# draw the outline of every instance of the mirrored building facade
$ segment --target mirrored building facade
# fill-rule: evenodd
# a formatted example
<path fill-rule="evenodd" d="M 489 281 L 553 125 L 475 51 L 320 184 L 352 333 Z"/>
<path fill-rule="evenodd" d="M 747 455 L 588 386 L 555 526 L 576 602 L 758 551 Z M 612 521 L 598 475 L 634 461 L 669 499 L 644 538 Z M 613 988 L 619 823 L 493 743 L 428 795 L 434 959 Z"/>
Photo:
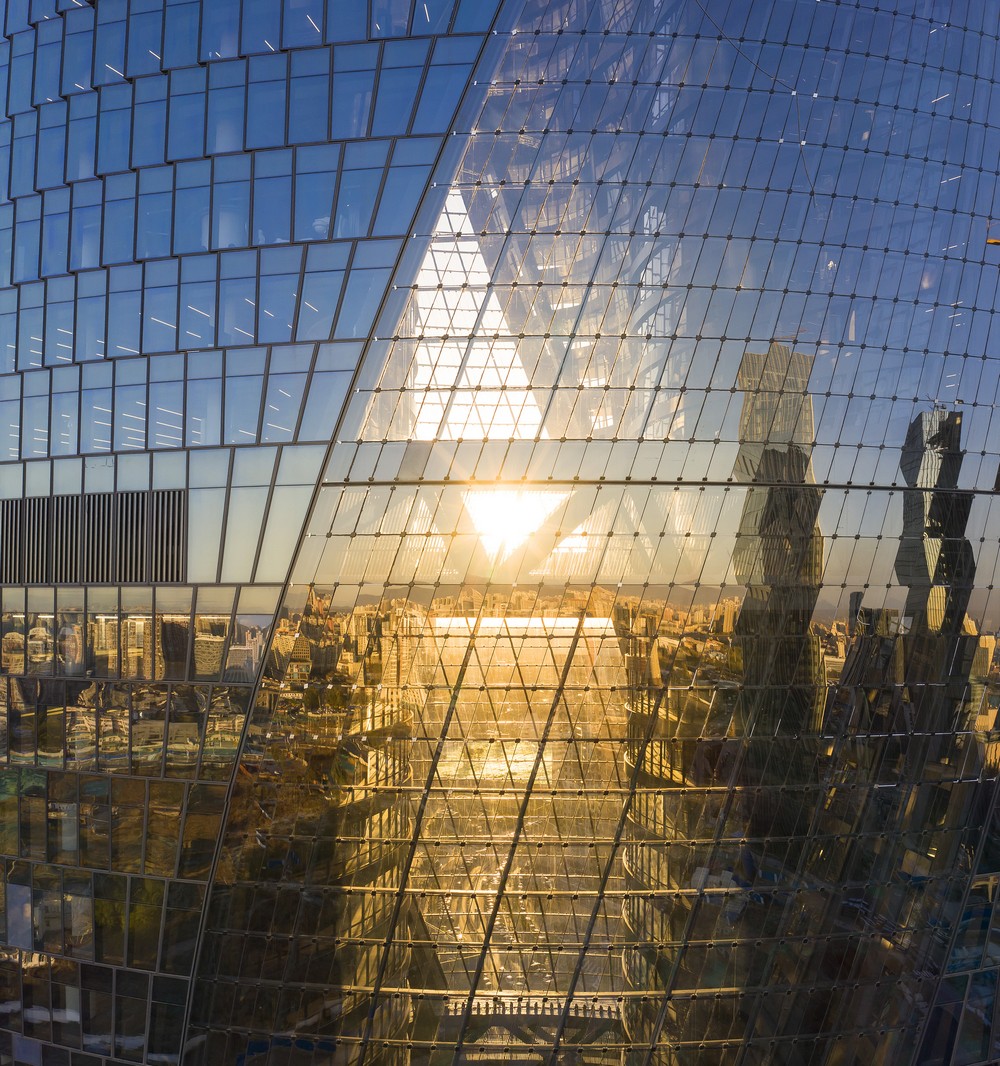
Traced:
<path fill-rule="evenodd" d="M 0 790 L 0 1066 L 172 1066 L 983 1066 L 1000 1058 L 1000 753 L 998 441 L 1000 233 L 992 227 L 1000 150 L 996 12 L 984 0 L 9 0 L 0 12 Z"/>

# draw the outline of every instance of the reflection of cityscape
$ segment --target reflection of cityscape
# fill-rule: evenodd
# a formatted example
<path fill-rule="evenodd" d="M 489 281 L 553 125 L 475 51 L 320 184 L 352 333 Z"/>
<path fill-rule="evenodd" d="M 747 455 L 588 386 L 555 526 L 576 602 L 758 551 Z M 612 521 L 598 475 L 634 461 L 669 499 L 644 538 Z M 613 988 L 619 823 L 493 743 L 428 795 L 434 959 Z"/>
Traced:
<path fill-rule="evenodd" d="M 196 678 L 200 680 L 220 680 L 252 682 L 266 644 L 266 628 L 238 623 L 230 634 L 230 615 L 196 614 L 192 620 L 189 613 L 133 614 L 123 618 L 117 613 L 90 612 L 86 617 L 82 609 L 60 611 L 57 619 L 53 614 L 5 612 L 3 636 L 0 640 L 0 662 L 6 673 L 40 675 L 52 674 L 131 679 Z"/>
<path fill-rule="evenodd" d="M 300 613 L 280 620 L 244 758 L 216 891 L 217 922 L 205 987 L 227 987 L 235 1026 L 252 1029 L 262 980 L 275 982 L 276 1031 L 329 1034 L 350 1061 L 444 1064 L 464 1045 L 463 1061 L 495 1061 L 496 1047 L 513 1048 L 510 1061 L 535 1062 L 563 1042 L 583 1062 L 715 1063 L 726 1049 L 759 1048 L 760 1063 L 819 1061 L 847 1039 L 864 1062 L 892 1054 L 936 1054 L 956 1041 L 955 973 L 974 990 L 989 981 L 983 954 L 997 859 L 973 854 L 992 800 L 978 768 L 998 757 L 988 741 L 997 702 L 992 637 L 979 636 L 965 610 L 972 578 L 957 483 L 961 416 L 939 410 L 915 419 L 903 458 L 906 493 L 897 571 L 907 592 L 905 609 L 867 608 L 857 593 L 847 618 L 821 624 L 813 619 L 824 554 L 816 517 L 822 493 L 809 474 L 810 404 L 804 392 L 809 364 L 779 344 L 744 361 L 748 390 L 738 476 L 748 485 L 734 569 L 738 584 L 717 591 L 675 589 L 670 598 L 601 589 L 550 595 L 539 589 L 442 589 L 341 610 L 334 589 L 311 588 Z M 233 968 L 263 913 L 245 902 L 272 870 L 296 916 L 270 932 L 246 978 Z M 913 1003 L 924 1003 L 931 1019 L 921 1035 L 910 1023 Z M 198 1023 L 207 1035 L 215 1005 L 207 1003 Z M 770 440 L 753 435 L 767 421 Z"/>
<path fill-rule="evenodd" d="M 222 823 L 226 786 L 235 765 L 248 710 L 252 681 L 266 647 L 270 619 L 263 614 L 245 615 L 230 610 L 191 614 L 191 590 L 170 590 L 170 610 L 118 613 L 104 589 L 91 589 L 74 602 L 45 610 L 32 593 L 17 606 L 8 595 L 2 616 L 0 699 L 4 726 L 0 746 L 8 765 L 0 774 L 0 836 L 6 861 L 4 905 L 0 910 L 7 948 L 0 966 L 0 1001 L 6 1021 L 34 1040 L 55 1040 L 98 1054 L 128 1056 L 147 1045 L 153 1054 L 177 1060 L 186 976 L 193 966 L 209 876 Z M 151 1007 L 139 997 L 117 1002 L 110 974 L 114 965 L 163 974 Z M 177 599 L 187 597 L 187 612 L 181 613 Z"/>
<path fill-rule="evenodd" d="M 902 535 L 896 558 L 896 574 L 907 595 L 902 611 L 864 608 L 862 593 L 852 597 L 851 641 L 842 674 L 827 703 L 827 732 L 835 739 L 830 765 L 837 786 L 825 805 L 830 821 L 821 823 L 832 841 L 820 852 L 825 874 L 855 888 L 850 903 L 855 921 L 839 920 L 843 929 L 873 933 L 867 953 L 852 960 L 852 991 L 837 989 L 835 1019 L 876 1011 L 885 1033 L 853 1038 L 858 1056 L 875 1058 L 891 1050 L 923 1062 L 948 1061 L 957 1044 L 962 1010 L 953 993 L 960 986 L 975 1005 L 991 992 L 997 958 L 985 938 L 999 863 L 986 833 L 993 796 L 981 770 L 996 763 L 996 747 L 986 737 L 995 725 L 996 698 L 987 695 L 997 638 L 980 635 L 966 612 L 976 570 L 966 533 L 971 499 L 957 489 L 962 458 L 962 414 L 937 407 L 916 417 L 909 426 L 901 462 L 905 483 Z M 990 1029 L 975 1010 L 960 1034 L 967 1047 L 983 1046 Z M 910 1025 L 914 1007 L 930 1014 L 922 1033 Z"/>
<path fill-rule="evenodd" d="M 824 552 L 816 517 L 823 491 L 810 480 L 808 361 L 778 344 L 743 361 L 746 392 L 736 477 L 745 489 L 730 586 L 677 586 L 666 596 L 638 590 L 453 587 L 405 592 L 345 609 L 334 587 L 311 587 L 297 610 L 283 610 L 269 638 L 263 617 L 170 609 L 114 615 L 95 592 L 79 609 L 4 613 L 2 647 L 9 768 L 0 781 L 6 843 L 6 937 L 12 949 L 181 972 L 192 965 L 202 906 L 212 915 L 199 961 L 192 1048 L 209 1048 L 222 1002 L 235 1034 L 255 1031 L 265 997 L 273 1034 L 343 1049 L 344 1061 L 438 1066 L 461 1044 L 465 1062 L 488 1061 L 502 1045 L 528 1063 L 563 1045 L 582 1063 L 714 1063 L 726 1048 L 761 1047 L 760 1062 L 798 1062 L 844 1043 L 849 1017 L 872 1019 L 851 1037 L 853 1054 L 867 1060 L 898 1053 L 941 1058 L 970 1024 L 954 996 L 985 997 L 997 956 L 986 940 L 1000 864 L 990 833 L 993 795 L 981 769 L 1000 764 L 992 734 L 998 703 L 994 637 L 979 634 L 967 610 L 975 571 L 965 533 L 969 502 L 959 489 L 961 415 L 938 408 L 914 418 L 900 462 L 906 484 L 896 570 L 904 594 L 897 607 L 869 606 L 854 592 L 847 617 L 821 622 L 814 617 Z M 127 1048 L 97 988 L 74 1010 L 88 1048 Z M 249 1044 L 255 1062 L 283 1046 L 276 1035 Z M 248 722 L 249 682 L 261 662 L 265 676 Z M 233 795 L 224 819 L 224 787 L 240 751 Z M 31 792 L 36 766 L 49 774 L 48 792 Z M 915 1002 L 930 1020 L 920 1031 L 909 1020 Z"/>
<path fill-rule="evenodd" d="M 1000 519 L 998 247 L 996 4 L 745 0 L 12 0 L 0 4 L 0 900 L 0 1066 L 996 1066 L 1000 1061 Z"/>

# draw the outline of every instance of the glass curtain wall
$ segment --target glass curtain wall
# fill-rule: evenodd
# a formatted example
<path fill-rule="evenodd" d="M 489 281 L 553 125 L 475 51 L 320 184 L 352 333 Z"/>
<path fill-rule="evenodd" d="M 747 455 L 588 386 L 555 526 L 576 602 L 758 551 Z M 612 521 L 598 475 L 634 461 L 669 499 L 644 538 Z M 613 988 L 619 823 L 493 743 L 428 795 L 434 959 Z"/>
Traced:
<path fill-rule="evenodd" d="M 177 1064 L 183 1055 L 212 882 L 233 868 L 219 842 L 238 817 L 230 795 L 237 776 L 294 787 L 295 772 L 245 735 L 265 661 L 302 681 L 304 635 L 276 614 L 297 542 L 350 384 L 436 166 L 451 174 L 460 149 L 447 146 L 468 84 L 474 80 L 497 11 L 488 0 L 326 4 L 323 0 L 12 0 L 0 6 L 0 80 L 5 106 L 0 128 L 0 799 L 0 983 L 0 1061 L 49 1066 L 93 1066 L 100 1061 Z M 387 838 L 402 832 L 403 809 L 385 814 Z M 331 736 L 330 705 L 315 703 L 322 736 Z M 253 1024 L 267 1032 L 277 1024 L 261 1005 Z"/>
<path fill-rule="evenodd" d="M 0 578 L 4 901 L 0 963 L 0 1065 L 96 1066 L 96 1059 L 191 1066 L 595 1066 L 984 1066 L 1000 1057 L 996 988 L 1000 966 L 997 629 L 997 287 L 995 29 L 986 0 L 824 4 L 789 0 L 348 0 L 9 0 L 4 15 L 6 198 L 0 210 Z"/>

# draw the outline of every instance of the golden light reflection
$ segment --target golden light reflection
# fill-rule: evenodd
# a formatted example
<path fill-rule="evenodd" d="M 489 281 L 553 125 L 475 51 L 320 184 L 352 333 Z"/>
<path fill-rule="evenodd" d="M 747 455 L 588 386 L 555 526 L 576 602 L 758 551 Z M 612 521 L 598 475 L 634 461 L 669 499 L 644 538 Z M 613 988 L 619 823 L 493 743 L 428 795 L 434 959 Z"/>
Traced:
<path fill-rule="evenodd" d="M 487 554 L 493 563 L 502 563 L 521 545 L 536 532 L 559 505 L 567 499 L 568 493 L 513 489 L 476 489 L 463 492 L 463 501 Z"/>

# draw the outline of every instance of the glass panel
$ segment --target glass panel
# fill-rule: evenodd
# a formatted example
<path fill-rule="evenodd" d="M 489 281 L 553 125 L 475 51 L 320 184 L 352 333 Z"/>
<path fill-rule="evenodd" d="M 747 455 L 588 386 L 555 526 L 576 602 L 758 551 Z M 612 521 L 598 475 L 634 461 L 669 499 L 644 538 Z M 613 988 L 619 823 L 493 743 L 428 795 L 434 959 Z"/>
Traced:
<path fill-rule="evenodd" d="M 149 589 L 123 588 L 121 596 L 122 621 L 119 636 L 121 660 L 120 673 L 123 678 L 151 678 L 153 671 L 153 645 L 151 593 Z"/>
<path fill-rule="evenodd" d="M 191 622 L 192 592 L 189 588 L 161 588 L 156 592 L 156 669 L 155 674 L 156 678 L 182 679 L 186 676 L 192 635 Z"/>

